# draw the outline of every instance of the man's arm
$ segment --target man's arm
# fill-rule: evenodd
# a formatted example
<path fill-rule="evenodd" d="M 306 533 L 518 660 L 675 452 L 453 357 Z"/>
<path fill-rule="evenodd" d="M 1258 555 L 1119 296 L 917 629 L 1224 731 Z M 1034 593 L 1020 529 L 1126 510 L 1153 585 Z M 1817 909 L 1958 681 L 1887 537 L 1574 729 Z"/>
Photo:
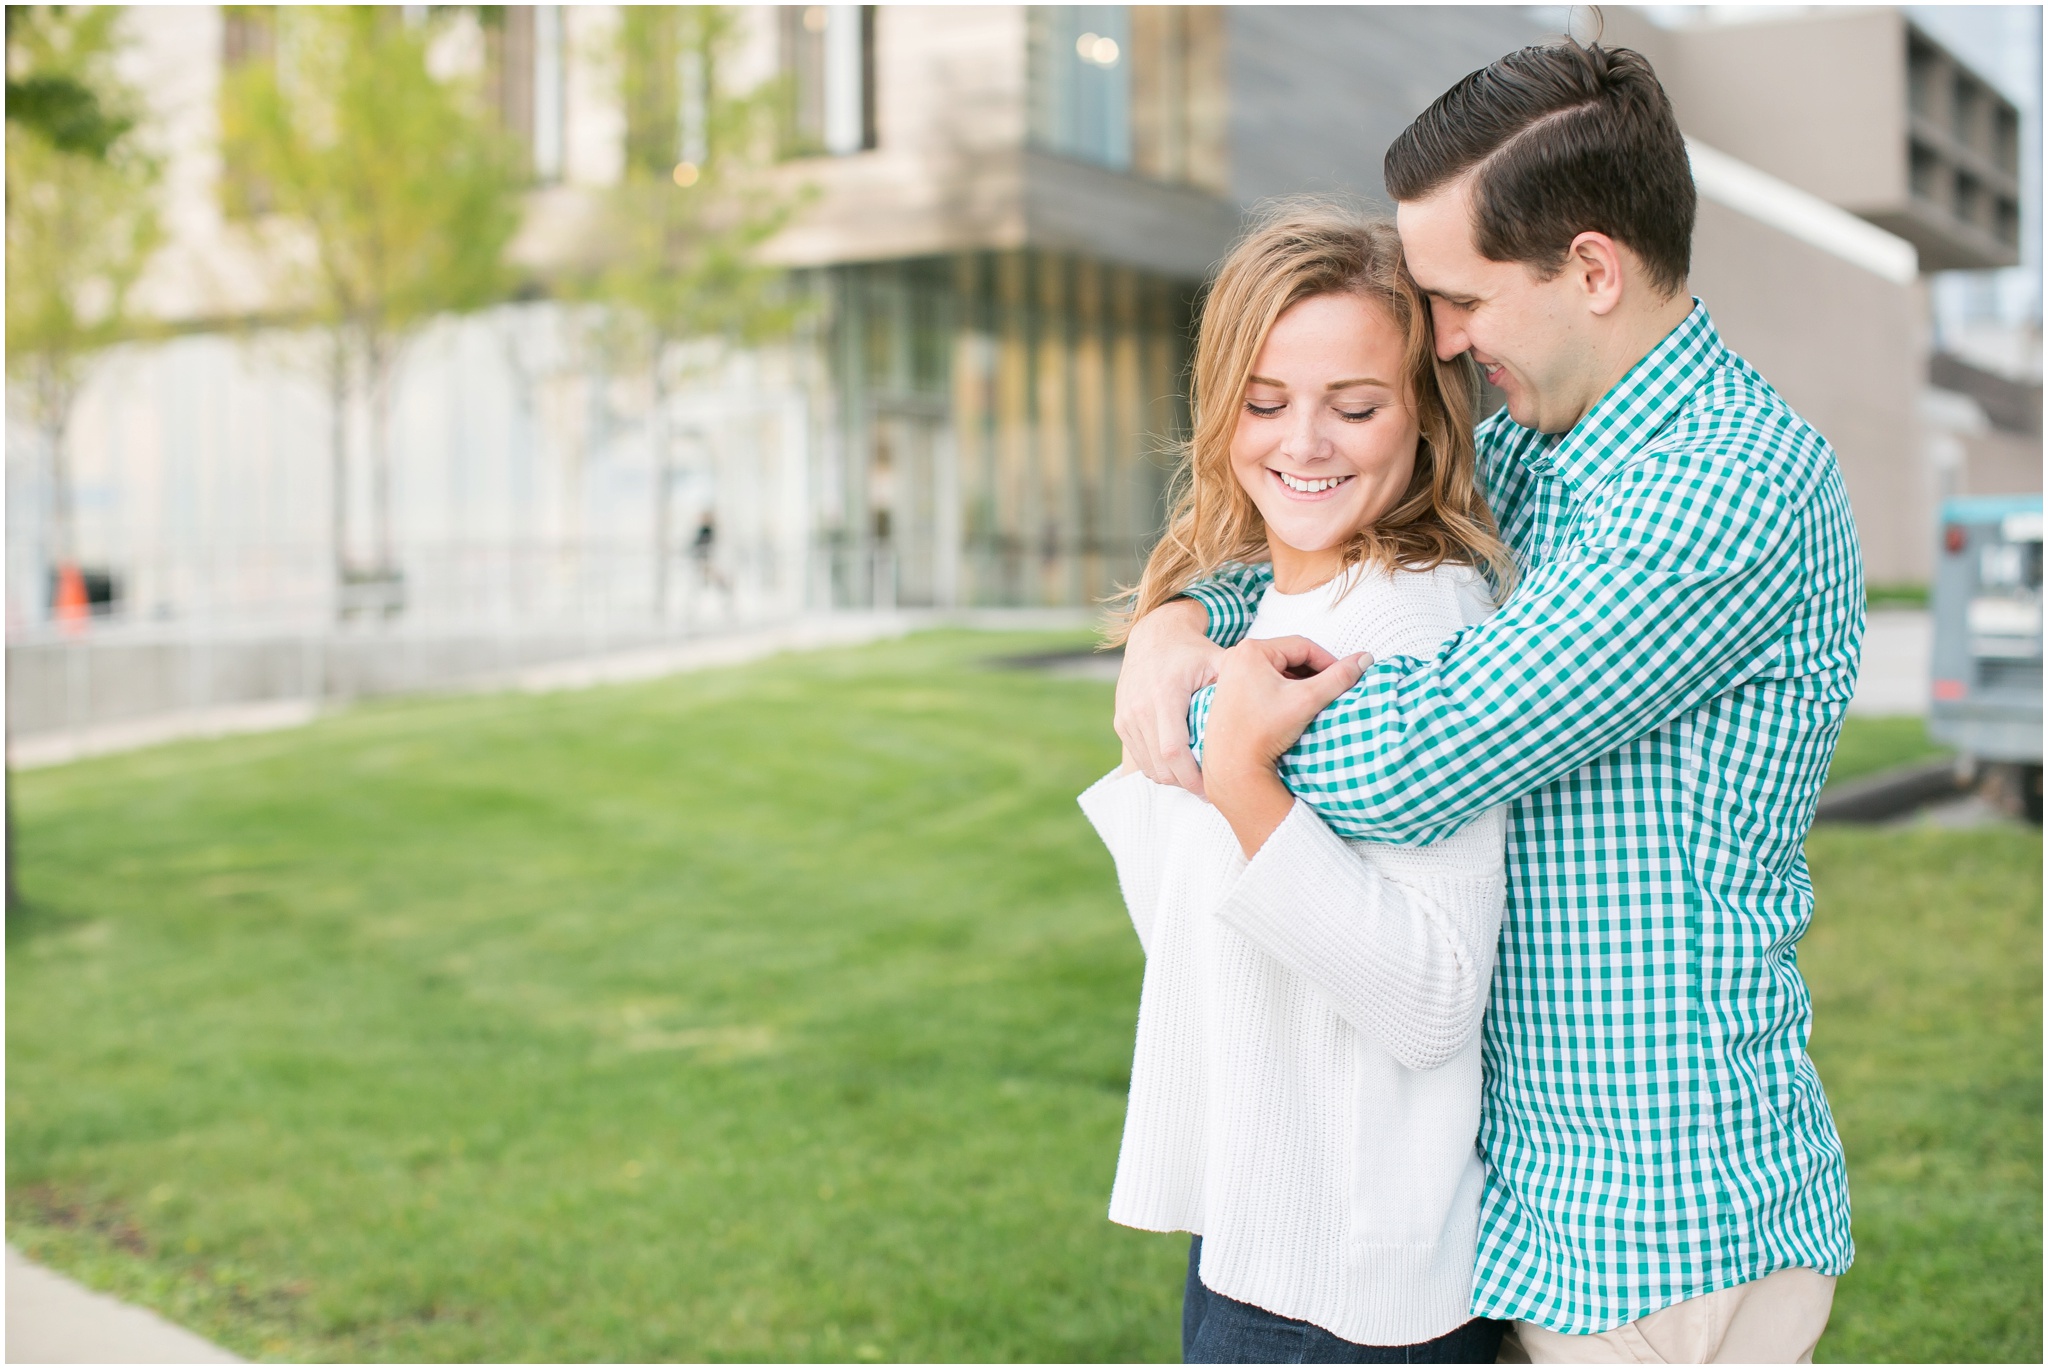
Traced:
<path fill-rule="evenodd" d="M 1183 590 L 1184 597 L 1200 604 L 1207 612 L 1205 635 L 1218 646 L 1229 647 L 1241 640 L 1250 627 L 1266 588 L 1271 584 L 1272 572 L 1270 564 L 1245 565 L 1226 564 L 1213 576 Z"/>
<path fill-rule="evenodd" d="M 1130 762 L 1155 782 L 1176 785 L 1198 795 L 1204 794 L 1203 778 L 1190 749 L 1187 728 L 1187 701 L 1196 691 L 1215 680 L 1223 649 L 1238 640 L 1250 626 L 1271 573 L 1270 567 L 1231 565 L 1145 616 L 1133 628 L 1117 683 L 1114 726 Z"/>
<path fill-rule="evenodd" d="M 1345 837 L 1413 844 L 1438 840 L 1488 808 L 1536 790 L 1733 686 L 1768 662 L 1799 591 L 1799 559 L 1789 501 L 1779 489 L 1739 462 L 1679 454 L 1653 458 L 1619 476 L 1620 488 L 1602 493 L 1603 514 L 1577 550 L 1531 574 L 1502 613 L 1456 637 L 1435 659 L 1395 658 L 1382 662 L 1312 722 L 1277 767 L 1285 784 Z M 1190 712 L 1198 746 L 1212 692 L 1204 690 Z"/>

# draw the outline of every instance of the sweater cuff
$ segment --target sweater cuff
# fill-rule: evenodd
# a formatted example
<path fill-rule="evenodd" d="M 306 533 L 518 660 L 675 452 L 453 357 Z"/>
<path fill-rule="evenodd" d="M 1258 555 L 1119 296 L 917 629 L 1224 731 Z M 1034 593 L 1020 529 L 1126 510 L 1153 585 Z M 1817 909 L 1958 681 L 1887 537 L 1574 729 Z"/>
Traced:
<path fill-rule="evenodd" d="M 1079 795 L 1077 802 L 1113 856 L 1120 864 L 1134 855 L 1141 854 L 1137 847 L 1144 837 L 1151 798 L 1150 781 L 1140 772 L 1125 774 L 1113 770 Z"/>
<path fill-rule="evenodd" d="M 1080 795 L 1079 804 L 1108 849 L 1117 870 L 1118 882 L 1139 942 L 1148 954 L 1160 883 L 1159 856 L 1154 838 L 1158 787 L 1140 771 L 1122 775 L 1112 772 Z"/>

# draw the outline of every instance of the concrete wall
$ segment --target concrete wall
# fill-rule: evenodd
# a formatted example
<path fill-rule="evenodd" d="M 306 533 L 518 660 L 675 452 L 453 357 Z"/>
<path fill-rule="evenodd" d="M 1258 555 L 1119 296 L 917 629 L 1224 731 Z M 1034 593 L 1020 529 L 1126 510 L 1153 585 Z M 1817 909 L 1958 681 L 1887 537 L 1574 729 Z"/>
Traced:
<path fill-rule="evenodd" d="M 1797 412 L 1829 439 L 1838 454 L 1863 543 L 1866 577 L 1873 582 L 1926 582 L 1932 570 L 1933 480 L 1922 457 L 1916 404 L 1924 382 L 1923 304 L 1918 287 L 1900 285 L 1704 197 L 1694 242 L 1693 292 L 1707 305 L 1727 344 L 1757 367 Z"/>
<path fill-rule="evenodd" d="M 1945 118 L 1914 114 L 1909 97 L 1907 17 L 1894 6 L 1790 7 L 1775 13 L 1748 6 L 1738 21 L 1697 20 L 1677 29 L 1659 28 L 1640 11 L 1619 6 L 1601 11 L 1604 41 L 1637 49 L 1652 61 L 1687 134 L 1914 242 L 1928 270 L 1992 268 L 2016 263 L 2017 249 L 1994 235 L 1988 224 L 1966 221 L 1938 190 L 1933 200 L 1911 192 L 1909 142 L 1939 162 L 1938 180 L 1960 166 L 2001 197 L 2016 197 L 2022 187 L 1988 149 L 1955 138 Z M 1988 85 L 1980 85 L 1985 100 L 2000 99 Z"/>
<path fill-rule="evenodd" d="M 1694 245 L 1694 292 L 1704 299 L 1728 343 L 1750 360 L 1837 448 L 1863 536 L 1868 574 L 1876 581 L 1924 580 L 1931 568 L 1931 483 L 1921 451 L 1916 404 L 1923 378 L 1922 306 L 1916 288 L 1882 276 L 1747 213 L 1703 198 Z M 1303 190 L 1347 192 L 1385 201 L 1380 167 L 1386 147 L 1412 119 L 1457 79 L 1508 51 L 1556 35 L 1563 16 L 1540 10 L 1392 7 L 1235 7 L 1230 18 L 1232 189 L 1240 203 Z M 1606 40 L 1640 47 L 1660 69 L 1678 73 L 1674 104 L 1697 111 L 1741 103 L 1726 86 L 1690 95 L 1673 35 L 1626 11 L 1609 11 Z M 1865 157 L 1901 156 L 1903 123 L 1857 134 Z M 1847 26 L 1871 46 L 1902 33 L 1895 16 Z M 1840 115 L 1830 109 L 1792 137 L 1826 141 L 1843 133 Z M 1705 123 L 1749 144 L 1768 138 L 1742 124 L 1743 109 Z M 1858 164 L 1848 170 L 1868 181 L 1878 169 Z"/>
<path fill-rule="evenodd" d="M 1381 170 L 1385 149 L 1409 122 L 1460 78 L 1511 51 L 1561 34 L 1564 11 L 1538 7 L 1392 6 L 1232 6 L 1227 27 L 1232 196 L 1246 206 L 1266 197 L 1304 192 L 1343 192 L 1385 201 Z"/>
<path fill-rule="evenodd" d="M 1739 25 L 1704 25 L 1675 31 L 1658 28 L 1639 12 L 1617 6 L 1602 12 L 1604 42 L 1638 49 L 1651 61 L 1687 134 L 1828 201 L 1852 209 L 1894 207 L 1906 198 L 1906 66 L 1904 17 L 1890 7 L 1831 11 Z"/>

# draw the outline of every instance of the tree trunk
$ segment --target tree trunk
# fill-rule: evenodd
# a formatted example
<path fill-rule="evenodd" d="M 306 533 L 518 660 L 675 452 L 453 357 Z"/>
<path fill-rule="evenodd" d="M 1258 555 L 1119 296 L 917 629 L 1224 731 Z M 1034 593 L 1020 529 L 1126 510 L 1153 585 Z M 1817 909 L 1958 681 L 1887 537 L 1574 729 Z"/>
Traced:
<path fill-rule="evenodd" d="M 370 401 L 370 443 L 372 491 L 372 512 L 377 573 L 388 578 L 395 570 L 391 531 L 389 443 L 389 387 L 393 367 L 389 340 L 374 338 L 366 339 L 365 350 L 368 372 L 366 379 Z"/>
<path fill-rule="evenodd" d="M 51 366 L 40 379 L 37 395 L 38 418 L 47 456 L 51 486 L 51 519 L 49 556 L 55 576 L 50 615 L 68 633 L 84 632 L 90 620 L 90 603 L 77 560 L 77 539 L 73 482 L 68 452 L 68 425 L 77 388 L 70 375 Z"/>
<path fill-rule="evenodd" d="M 43 429 L 52 485 L 52 534 L 51 557 L 58 566 L 74 564 L 77 554 L 74 503 L 70 466 L 67 449 L 68 420 L 62 414 L 46 417 Z"/>
<path fill-rule="evenodd" d="M 329 379 L 330 417 L 330 472 L 332 487 L 331 530 L 337 621 L 346 616 L 349 578 L 349 563 L 347 543 L 349 494 L 347 470 L 348 351 L 345 332 L 338 327 L 332 334 Z"/>
<path fill-rule="evenodd" d="M 49 550 L 51 561 L 58 565 L 70 564 L 76 555 L 74 502 L 67 446 L 68 426 L 76 391 L 65 366 L 45 357 L 37 365 L 31 389 L 37 425 L 43 440 L 51 484 L 51 544 Z"/>
<path fill-rule="evenodd" d="M 662 363 L 664 347 L 658 339 L 654 345 L 652 373 L 653 406 L 650 421 L 650 432 L 653 449 L 653 486 L 654 618 L 657 626 L 665 624 L 668 616 L 670 579 L 669 550 L 671 537 L 670 518 L 670 486 L 672 478 L 672 438 L 668 410 L 668 395 Z"/>

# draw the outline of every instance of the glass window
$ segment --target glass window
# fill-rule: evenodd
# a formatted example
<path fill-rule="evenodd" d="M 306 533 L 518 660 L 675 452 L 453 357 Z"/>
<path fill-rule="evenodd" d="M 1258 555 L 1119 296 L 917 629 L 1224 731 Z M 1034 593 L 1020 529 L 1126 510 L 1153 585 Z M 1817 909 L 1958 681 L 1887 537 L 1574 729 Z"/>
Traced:
<path fill-rule="evenodd" d="M 621 50 L 625 55 L 622 90 L 626 116 L 626 158 L 634 170 L 665 179 L 677 174 L 681 166 L 701 167 L 709 157 L 708 118 L 709 79 L 706 49 L 711 37 L 699 11 L 669 6 L 623 6 Z"/>
<path fill-rule="evenodd" d="M 849 154 L 877 147 L 875 84 L 875 6 L 830 5 L 782 8 L 780 24 L 780 62 L 786 89 L 784 142 L 786 155 Z"/>
<path fill-rule="evenodd" d="M 565 147 L 565 82 L 563 28 L 563 8 L 559 5 L 536 6 L 534 14 L 534 64 L 531 138 L 533 171 L 537 179 L 546 182 L 558 181 L 562 177 Z"/>
<path fill-rule="evenodd" d="M 274 61 L 276 46 L 276 15 L 274 6 L 227 5 L 222 7 L 223 31 L 223 65 L 231 71 L 252 61 Z"/>
<path fill-rule="evenodd" d="M 250 66 L 275 64 L 277 46 L 277 12 L 274 6 L 231 5 L 222 7 L 223 27 L 222 66 L 227 77 Z M 270 189 L 250 167 L 241 147 L 231 140 L 223 146 L 224 203 L 229 214 L 237 217 L 267 214 L 273 204 Z"/>
<path fill-rule="evenodd" d="M 1157 180 L 1195 185 L 1221 193 L 1227 192 L 1224 107 L 1224 25 L 1227 12 L 1219 7 L 1177 6 L 1140 6 L 1130 9 L 1132 162 L 1136 174 Z"/>
<path fill-rule="evenodd" d="M 1132 167 L 1130 7 L 1123 6 L 1040 6 L 1029 9 L 1030 37 L 1031 141 L 1040 150 L 1120 170 Z"/>
<path fill-rule="evenodd" d="M 537 180 L 557 180 L 562 172 L 564 99 L 562 19 L 560 6 L 489 6 L 479 8 L 485 34 L 487 99 L 502 127 L 512 134 L 526 154 L 529 168 Z"/>

